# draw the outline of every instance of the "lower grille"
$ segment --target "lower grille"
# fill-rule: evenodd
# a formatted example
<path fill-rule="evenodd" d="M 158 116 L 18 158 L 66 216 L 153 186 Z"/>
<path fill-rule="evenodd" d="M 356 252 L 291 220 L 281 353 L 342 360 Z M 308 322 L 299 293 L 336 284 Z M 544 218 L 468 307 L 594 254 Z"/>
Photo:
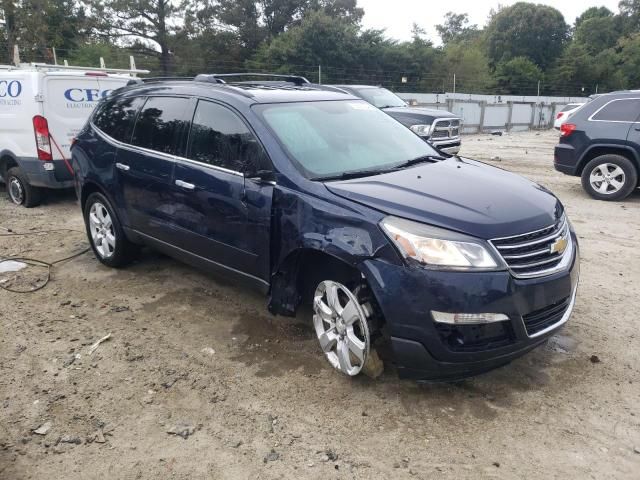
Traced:
<path fill-rule="evenodd" d="M 523 315 L 523 319 L 528 335 L 533 335 L 559 322 L 567 311 L 570 303 L 570 297 L 566 297 L 560 301 L 548 306 L 525 315 Z"/>
<path fill-rule="evenodd" d="M 444 344 L 451 350 L 457 352 L 478 352 L 506 346 L 512 343 L 514 339 L 514 335 L 510 321 L 503 321 L 494 323 L 466 325 L 453 325 L 441 323 L 435 323 L 439 335 Z"/>
<path fill-rule="evenodd" d="M 497 249 L 515 276 L 526 277 L 534 277 L 553 273 L 560 264 L 565 255 L 572 250 L 568 223 L 564 215 L 557 223 L 543 229 L 519 235 L 491 240 L 492 245 Z"/>

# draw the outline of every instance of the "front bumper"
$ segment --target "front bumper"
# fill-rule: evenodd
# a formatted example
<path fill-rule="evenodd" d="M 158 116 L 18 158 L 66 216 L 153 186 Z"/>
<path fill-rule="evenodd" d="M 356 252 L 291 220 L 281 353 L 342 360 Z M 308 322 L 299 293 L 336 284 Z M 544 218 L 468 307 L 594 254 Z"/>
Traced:
<path fill-rule="evenodd" d="M 451 155 L 455 155 L 460 151 L 461 145 L 461 140 L 458 138 L 454 139 L 440 140 L 432 140 L 426 139 L 429 143 L 439 151 Z"/>
<path fill-rule="evenodd" d="M 508 272 L 451 272 L 411 268 L 376 259 L 364 262 L 364 273 L 375 295 L 389 328 L 394 356 L 400 377 L 431 381 L 453 380 L 478 374 L 508 363 L 538 346 L 565 324 L 573 309 L 579 273 L 579 253 L 575 236 L 573 258 L 566 270 L 548 276 L 526 279 L 516 279 Z M 502 313 L 510 317 L 508 321 L 454 331 L 432 320 L 431 311 L 470 313 Z M 546 312 L 555 312 L 555 316 L 549 315 L 550 324 L 541 323 L 533 330 L 533 319 L 538 323 Z"/>

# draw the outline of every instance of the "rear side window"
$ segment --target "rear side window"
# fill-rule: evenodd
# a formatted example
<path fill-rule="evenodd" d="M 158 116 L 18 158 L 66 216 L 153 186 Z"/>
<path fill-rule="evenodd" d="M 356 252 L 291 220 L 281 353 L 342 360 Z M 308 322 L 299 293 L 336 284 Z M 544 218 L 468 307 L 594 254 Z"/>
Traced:
<path fill-rule="evenodd" d="M 188 158 L 204 163 L 243 173 L 249 165 L 263 165 L 266 158 L 261 146 L 253 134 L 239 117 L 227 108 L 208 101 L 199 101 L 193 120 L 189 139 Z"/>
<path fill-rule="evenodd" d="M 144 102 L 144 98 L 140 97 L 127 97 L 107 100 L 100 105 L 93 119 L 94 125 L 109 136 L 119 141 L 128 142 L 130 138 L 134 120 L 139 109 Z"/>
<path fill-rule="evenodd" d="M 640 99 L 617 99 L 607 104 L 592 117 L 593 120 L 615 121 L 628 122 L 633 122 L 637 121 L 640 114 Z"/>
<path fill-rule="evenodd" d="M 137 118 L 131 143 L 137 146 L 168 154 L 175 154 L 176 140 L 186 122 L 186 115 L 189 104 L 189 99 L 173 97 L 149 97 L 144 105 Z"/>

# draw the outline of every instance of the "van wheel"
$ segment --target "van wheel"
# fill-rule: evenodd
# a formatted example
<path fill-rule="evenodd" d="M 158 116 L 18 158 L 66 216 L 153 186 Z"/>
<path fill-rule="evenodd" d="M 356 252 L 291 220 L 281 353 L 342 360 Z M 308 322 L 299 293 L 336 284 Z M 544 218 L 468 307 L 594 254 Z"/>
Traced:
<path fill-rule="evenodd" d="M 120 267 L 129 263 L 138 251 L 137 246 L 131 243 L 126 237 L 113 208 L 108 199 L 100 193 L 96 192 L 89 195 L 84 206 L 84 217 L 88 238 L 92 249 L 100 262 L 110 267 Z"/>
<path fill-rule="evenodd" d="M 364 366 L 370 353 L 371 345 L 367 308 L 358 299 L 356 294 L 343 284 L 328 279 L 319 283 L 314 293 L 313 304 L 314 313 L 313 318 L 314 328 L 321 347 L 331 365 L 339 371 L 349 376 L 354 376 L 359 374 Z"/>
<path fill-rule="evenodd" d="M 9 199 L 16 205 L 21 205 L 27 208 L 35 207 L 40 204 L 42 197 L 42 193 L 40 189 L 30 185 L 26 177 L 19 167 L 13 167 L 8 170 L 6 178 L 6 186 Z"/>
<path fill-rule="evenodd" d="M 594 198 L 601 200 L 622 200 L 632 193 L 638 183 L 638 173 L 635 167 L 631 161 L 623 156 L 612 154 L 607 154 L 592 159 L 585 167 L 582 174 L 582 184 L 585 191 Z"/>

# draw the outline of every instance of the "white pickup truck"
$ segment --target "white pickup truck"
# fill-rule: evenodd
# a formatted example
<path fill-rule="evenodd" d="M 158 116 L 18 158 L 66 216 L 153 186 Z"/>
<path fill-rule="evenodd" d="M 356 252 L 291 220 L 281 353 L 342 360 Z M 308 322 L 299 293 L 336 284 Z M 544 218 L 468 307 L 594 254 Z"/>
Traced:
<path fill-rule="evenodd" d="M 39 64 L 21 64 L 17 66 L 0 66 L 0 178 L 4 180 L 9 198 L 14 204 L 32 207 L 39 204 L 45 188 L 67 188 L 73 186 L 73 171 L 69 162 L 71 144 L 78 131 L 82 128 L 98 101 L 114 90 L 124 86 L 138 73 L 149 73 L 144 70 L 102 69 Z"/>

